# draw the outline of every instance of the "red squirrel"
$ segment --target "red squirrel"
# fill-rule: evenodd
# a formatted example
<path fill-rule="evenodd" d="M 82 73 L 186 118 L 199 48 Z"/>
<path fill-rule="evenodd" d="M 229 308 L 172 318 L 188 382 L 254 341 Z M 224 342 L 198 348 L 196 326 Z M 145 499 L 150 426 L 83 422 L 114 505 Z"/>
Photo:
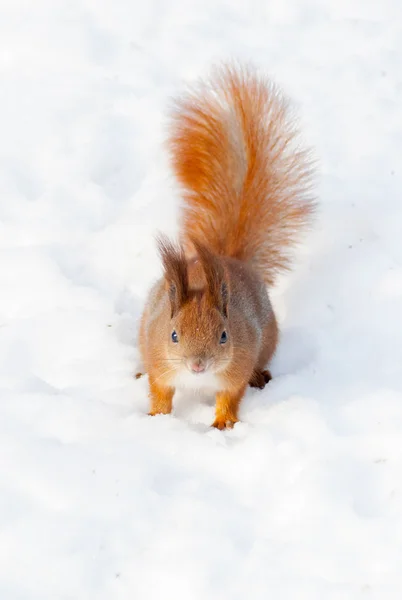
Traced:
<path fill-rule="evenodd" d="M 206 390 L 216 394 L 216 412 L 213 427 L 220 429 L 231 428 L 238 420 L 239 405 L 248 385 L 261 388 L 272 378 L 267 367 L 278 344 L 278 327 L 267 290 L 274 282 L 276 274 L 291 267 L 290 250 L 297 240 L 298 231 L 309 224 L 316 204 L 311 194 L 312 166 L 308 151 L 297 146 L 298 131 L 289 118 L 287 101 L 273 83 L 258 74 L 253 67 L 222 65 L 207 79 L 176 101 L 172 114 L 168 144 L 173 171 L 182 188 L 183 198 L 181 210 L 180 241 L 176 244 L 163 237 L 159 237 L 158 244 L 164 275 L 151 289 L 140 323 L 139 346 L 145 370 L 148 374 L 150 394 L 150 415 L 171 413 L 175 388 L 185 388 L 189 391 Z"/>

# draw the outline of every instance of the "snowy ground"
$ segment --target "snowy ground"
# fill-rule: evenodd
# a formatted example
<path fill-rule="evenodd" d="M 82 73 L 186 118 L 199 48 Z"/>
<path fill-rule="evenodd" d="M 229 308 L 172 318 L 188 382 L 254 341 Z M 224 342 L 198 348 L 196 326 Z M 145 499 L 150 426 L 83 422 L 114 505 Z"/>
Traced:
<path fill-rule="evenodd" d="M 402 593 L 402 201 L 402 10 L 399 0 L 158 1 L 118 0 L 0 0 L 0 599 L 5 600 L 350 600 L 400 600 Z M 275 379 L 264 392 L 249 391 L 241 409 L 242 423 L 225 434 L 211 429 L 213 403 L 180 397 L 173 417 L 147 418 L 146 381 L 134 381 L 137 321 L 148 286 L 160 274 L 152 236 L 157 229 L 174 233 L 176 205 L 162 147 L 164 114 L 169 98 L 188 80 L 204 73 L 213 60 L 231 56 L 252 59 L 274 77 L 296 101 L 306 140 L 315 146 L 320 165 L 318 226 L 300 256 L 300 265 L 273 293 L 284 335 L 273 368 Z"/>

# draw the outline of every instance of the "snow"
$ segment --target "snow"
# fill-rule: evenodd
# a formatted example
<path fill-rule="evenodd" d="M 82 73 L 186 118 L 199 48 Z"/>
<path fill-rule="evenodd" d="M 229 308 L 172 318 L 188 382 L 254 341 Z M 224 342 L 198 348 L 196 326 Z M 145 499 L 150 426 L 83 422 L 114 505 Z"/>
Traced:
<path fill-rule="evenodd" d="M 167 2 L 35 0 L 0 1 L 0 597 L 5 600 L 171 600 L 267 600 L 400 600 L 402 588 L 402 324 L 401 151 L 402 139 L 402 10 L 398 0 L 307 0 Z M 173 416 L 147 417 L 147 381 L 132 378 L 138 362 L 136 332 L 146 292 L 160 272 L 153 237 L 157 231 L 176 232 L 177 197 L 167 168 L 163 145 L 166 106 L 185 83 L 205 73 L 213 61 L 232 56 L 252 60 L 275 79 L 293 99 L 307 142 L 314 146 L 320 169 L 317 185 L 320 207 L 316 228 L 300 251 L 295 271 L 272 292 L 282 329 L 281 343 L 272 368 L 274 379 L 264 391 L 249 390 L 240 410 L 242 422 L 229 432 L 212 431 L 213 401 L 179 395 Z"/>

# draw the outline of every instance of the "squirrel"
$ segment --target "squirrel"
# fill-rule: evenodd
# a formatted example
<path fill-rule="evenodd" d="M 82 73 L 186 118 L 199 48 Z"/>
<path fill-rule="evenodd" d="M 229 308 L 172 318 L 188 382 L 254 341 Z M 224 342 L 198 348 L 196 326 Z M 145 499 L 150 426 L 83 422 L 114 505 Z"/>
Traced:
<path fill-rule="evenodd" d="M 179 243 L 174 243 L 164 236 L 158 236 L 158 248 L 164 275 L 151 289 L 141 319 L 139 331 L 139 349 L 149 381 L 150 415 L 171 413 L 175 388 L 213 392 L 216 398 L 215 419 L 212 426 L 219 429 L 232 428 L 239 419 L 239 406 L 248 385 L 262 389 L 272 377 L 267 367 L 275 352 L 278 342 L 278 324 L 266 289 L 274 284 L 276 274 L 291 267 L 291 248 L 298 240 L 299 230 L 310 225 L 316 202 L 311 193 L 313 168 L 309 150 L 298 146 L 298 130 L 289 116 L 288 101 L 272 81 L 260 75 L 253 66 L 222 64 L 206 79 L 175 100 L 171 116 L 168 146 L 172 170 L 182 189 Z"/>

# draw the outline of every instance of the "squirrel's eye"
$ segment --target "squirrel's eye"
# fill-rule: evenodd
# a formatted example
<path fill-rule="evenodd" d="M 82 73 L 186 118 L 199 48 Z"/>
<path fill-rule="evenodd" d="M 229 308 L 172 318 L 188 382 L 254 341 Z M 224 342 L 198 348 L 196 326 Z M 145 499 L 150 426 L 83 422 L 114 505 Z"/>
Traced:
<path fill-rule="evenodd" d="M 221 335 L 220 340 L 220 344 L 224 344 L 226 343 L 228 338 L 227 334 L 228 333 L 224 330 Z"/>
<path fill-rule="evenodd" d="M 178 336 L 176 332 L 177 331 L 173 331 L 171 335 L 171 340 L 172 338 L 173 343 L 178 343 L 179 339 L 178 341 Z"/>

